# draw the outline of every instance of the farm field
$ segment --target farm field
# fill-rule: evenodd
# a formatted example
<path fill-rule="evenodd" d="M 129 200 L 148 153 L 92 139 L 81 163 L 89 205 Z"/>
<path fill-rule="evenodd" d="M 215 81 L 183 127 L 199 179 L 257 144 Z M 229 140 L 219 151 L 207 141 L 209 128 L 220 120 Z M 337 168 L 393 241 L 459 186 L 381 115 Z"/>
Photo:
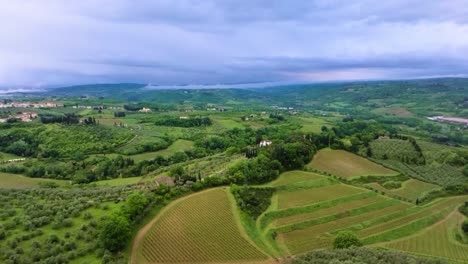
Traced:
<path fill-rule="evenodd" d="M 119 178 L 107 180 L 103 180 L 95 182 L 96 185 L 99 186 L 110 186 L 129 185 L 138 183 L 142 181 L 143 177 L 130 177 L 128 178 Z"/>
<path fill-rule="evenodd" d="M 16 174 L 12 174 L 0 172 L 0 188 L 6 188 L 19 189 L 26 188 L 39 187 L 41 183 L 54 183 L 60 186 L 68 185 L 70 181 L 60 180 L 45 179 L 37 178 L 32 178 Z"/>
<path fill-rule="evenodd" d="M 331 199 L 335 199 L 341 197 L 359 193 L 363 192 L 367 192 L 367 190 L 354 187 L 343 184 L 334 184 L 318 188 L 307 189 L 291 192 L 281 192 L 277 194 L 278 204 L 278 209 L 283 209 L 287 208 L 307 205 L 312 203 L 316 203 Z"/>
<path fill-rule="evenodd" d="M 0 162 L 2 161 L 6 161 L 8 160 L 22 158 L 22 157 L 15 155 L 10 153 L 0 152 Z"/>
<path fill-rule="evenodd" d="M 320 175 L 316 173 L 301 171 L 290 171 L 288 172 L 282 173 L 277 179 L 268 184 L 268 186 L 272 186 L 274 187 L 286 185 L 294 183 L 304 182 L 306 181 L 322 179 L 327 178 L 324 176 Z"/>
<path fill-rule="evenodd" d="M 460 232 L 460 226 L 465 217 L 456 211 L 454 211 L 443 220 L 431 227 L 410 237 L 396 241 L 394 241 L 384 244 L 383 247 L 396 250 L 409 252 L 412 253 L 432 257 L 440 257 L 451 261 L 464 262 L 468 262 L 468 245 L 458 242 L 455 238 L 456 232 Z"/>
<path fill-rule="evenodd" d="M 138 161 L 154 159 L 155 157 L 160 156 L 167 157 L 177 152 L 181 152 L 192 149 L 194 144 L 192 141 L 180 139 L 178 140 L 177 140 L 166 149 L 158 151 L 139 154 L 127 156 L 138 162 Z"/>
<path fill-rule="evenodd" d="M 353 216 L 346 217 L 324 223 L 311 226 L 303 229 L 299 229 L 279 235 L 278 242 L 283 243 L 291 254 L 297 254 L 306 252 L 311 250 L 331 247 L 334 237 L 328 234 L 327 233 L 353 225 L 360 223 L 368 219 L 378 217 L 400 211 L 408 207 L 407 204 L 400 203 L 394 205 L 388 206 Z"/>
<path fill-rule="evenodd" d="M 195 194 L 177 201 L 164 211 L 151 229 L 145 236 L 140 246 L 137 250 L 137 257 L 133 263 L 205 263 L 209 262 L 222 263 L 234 262 L 239 263 L 268 261 L 269 257 L 250 242 L 242 230 L 236 218 L 233 205 L 228 196 L 228 190 L 224 188 L 217 188 Z"/>
<path fill-rule="evenodd" d="M 373 141 L 369 144 L 373 154 L 373 158 L 383 159 L 385 155 L 387 159 L 394 159 L 399 160 L 405 158 L 419 158 L 418 153 L 410 142 L 406 140 L 394 139 L 378 139 Z"/>
<path fill-rule="evenodd" d="M 386 199 L 381 196 L 372 196 L 362 199 L 356 200 L 352 200 L 348 202 L 338 204 L 332 207 L 327 208 L 319 210 L 309 213 L 299 214 L 281 218 L 279 218 L 275 221 L 273 226 L 277 227 L 294 224 L 313 219 L 317 219 L 324 216 L 336 214 L 345 214 L 348 210 L 357 208 L 371 204 L 377 202 L 383 201 Z"/>
<path fill-rule="evenodd" d="M 419 198 L 426 193 L 432 190 L 440 189 L 441 187 L 437 185 L 429 183 L 424 182 L 416 179 L 411 179 L 402 183 L 402 187 L 395 189 L 387 189 L 378 183 L 373 183 L 367 184 L 371 187 L 377 190 L 385 192 L 387 194 L 391 194 L 395 195 L 409 199 L 414 202 L 418 198 Z"/>
<path fill-rule="evenodd" d="M 398 174 L 398 173 L 366 159 L 346 151 L 341 150 L 322 149 L 314 156 L 312 162 L 308 164 L 312 168 L 332 174 L 341 177 L 350 178 L 360 176 L 373 175 L 377 176 L 384 175 L 389 176 Z"/>
<path fill-rule="evenodd" d="M 277 180 L 282 188 L 272 197 L 272 205 L 257 221 L 265 240 L 284 255 L 294 255 L 317 249 L 330 248 L 337 233 L 341 230 L 353 230 L 363 242 L 368 245 L 389 241 L 409 236 L 415 232 L 429 228 L 443 218 L 458 205 L 464 201 L 466 197 L 454 197 L 439 199 L 423 206 L 418 206 L 352 186 L 339 183 L 314 188 L 298 189 L 290 188 L 291 191 L 286 191 L 288 186 L 294 186 L 298 184 L 307 184 L 314 181 L 313 179 L 307 180 L 307 174 L 293 174 L 296 178 L 281 177 Z M 438 186 L 411 179 L 407 181 L 399 192 L 400 194 L 405 192 L 408 197 L 414 197 L 419 193 L 429 190 Z M 274 233 L 276 238 L 272 240 L 266 237 Z"/>

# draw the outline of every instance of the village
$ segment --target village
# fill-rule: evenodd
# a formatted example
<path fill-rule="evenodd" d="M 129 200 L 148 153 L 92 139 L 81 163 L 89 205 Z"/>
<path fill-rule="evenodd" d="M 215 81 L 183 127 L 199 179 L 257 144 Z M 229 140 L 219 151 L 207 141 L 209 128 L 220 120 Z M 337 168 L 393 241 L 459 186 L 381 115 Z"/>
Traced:
<path fill-rule="evenodd" d="M 35 103 L 31 102 L 0 102 L 0 108 L 51 108 L 64 107 L 64 104 L 60 103 L 52 102 L 39 102 Z"/>

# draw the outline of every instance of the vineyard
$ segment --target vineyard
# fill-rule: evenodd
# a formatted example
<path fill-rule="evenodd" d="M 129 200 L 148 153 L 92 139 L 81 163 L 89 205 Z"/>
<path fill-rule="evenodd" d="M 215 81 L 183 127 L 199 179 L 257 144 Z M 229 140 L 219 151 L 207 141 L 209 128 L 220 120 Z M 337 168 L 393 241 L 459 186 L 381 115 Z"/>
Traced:
<path fill-rule="evenodd" d="M 463 175 L 461 171 L 454 167 L 446 164 L 438 165 L 439 164 L 431 165 L 412 165 L 404 163 L 399 161 L 393 160 L 380 160 L 379 162 L 392 169 L 399 171 L 403 174 L 413 178 L 419 179 L 419 180 L 443 186 L 453 185 L 459 183 L 468 182 L 468 178 Z"/>
<path fill-rule="evenodd" d="M 404 251 L 420 255 L 441 257 L 453 261 L 457 261 L 464 262 L 468 261 L 468 245 L 458 242 L 455 237 L 460 227 L 460 225 L 464 218 L 465 217 L 457 212 L 452 212 L 447 218 L 433 226 L 411 237 L 385 244 L 384 247 L 397 250 Z"/>
<path fill-rule="evenodd" d="M 398 173 L 366 159 L 346 151 L 325 149 L 318 152 L 314 157 L 312 161 L 309 165 L 311 168 L 341 177 L 349 178 L 353 177 L 369 175 L 397 175 Z"/>
<path fill-rule="evenodd" d="M 370 143 L 370 147 L 372 151 L 372 157 L 379 159 L 388 159 L 395 160 L 406 161 L 421 160 L 420 153 L 416 151 L 414 147 L 410 142 L 406 140 L 394 139 L 378 139 Z"/>
<path fill-rule="evenodd" d="M 306 181 L 323 179 L 327 177 L 325 177 L 318 174 L 309 172 L 301 171 L 289 171 L 291 172 L 286 172 L 280 175 L 280 177 L 276 180 L 267 185 L 276 187 L 296 183 L 306 182 Z"/>
<path fill-rule="evenodd" d="M 299 189 L 291 187 L 299 184 L 312 187 L 312 183 L 319 180 L 315 176 L 309 178 L 307 173 L 290 172 L 281 175 L 274 185 L 281 186 L 273 197 L 272 205 L 257 221 L 257 226 L 261 231 L 262 239 L 273 248 L 277 249 L 280 255 L 294 255 L 317 249 L 330 248 L 337 233 L 343 230 L 352 230 L 365 244 L 370 245 L 403 238 L 430 227 L 445 217 L 468 197 L 463 196 L 439 199 L 423 206 L 408 203 L 364 189 L 340 183 L 334 182 L 324 186 Z M 439 187 L 435 185 L 411 179 L 403 183 L 401 188 L 391 190 L 394 194 L 414 199 L 425 192 Z"/>
<path fill-rule="evenodd" d="M 151 230 L 146 235 L 138 251 L 138 263 L 200 263 L 213 262 L 217 263 L 228 262 L 268 261 L 268 256 L 263 253 L 252 244 L 248 240 L 241 230 L 233 212 L 233 206 L 230 200 L 226 189 L 218 188 L 196 194 L 173 203 L 169 209 L 162 214 Z"/>

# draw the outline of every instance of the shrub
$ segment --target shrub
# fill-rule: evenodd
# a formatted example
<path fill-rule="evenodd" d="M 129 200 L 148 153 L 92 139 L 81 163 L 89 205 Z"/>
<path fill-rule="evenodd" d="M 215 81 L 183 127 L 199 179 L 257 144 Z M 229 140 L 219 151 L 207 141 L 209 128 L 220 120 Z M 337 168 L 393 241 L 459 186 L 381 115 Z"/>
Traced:
<path fill-rule="evenodd" d="M 383 182 L 383 187 L 387 189 L 394 189 L 401 188 L 402 186 L 401 182 L 397 181 L 388 181 L 384 183 Z"/>
<path fill-rule="evenodd" d="M 341 231 L 343 232 L 339 232 L 334 241 L 333 246 L 336 249 L 340 249 L 349 248 L 355 246 L 355 247 L 359 247 L 363 245 L 362 243 L 356 235 L 356 234 L 350 231 Z"/>
<path fill-rule="evenodd" d="M 468 219 L 465 219 L 462 225 L 462 229 L 464 232 L 464 233 L 468 235 Z"/>

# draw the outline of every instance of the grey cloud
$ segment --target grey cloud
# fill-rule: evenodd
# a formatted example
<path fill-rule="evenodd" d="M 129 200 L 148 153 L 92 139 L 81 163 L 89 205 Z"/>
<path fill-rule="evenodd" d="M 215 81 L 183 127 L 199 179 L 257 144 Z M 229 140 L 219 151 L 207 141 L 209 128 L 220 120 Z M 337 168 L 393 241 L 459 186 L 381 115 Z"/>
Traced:
<path fill-rule="evenodd" d="M 341 0 L 282 1 L 278 0 L 226 0 L 222 1 L 166 0 L 99 0 L 65 1 L 59 0 L 46 0 L 38 1 L 18 0 L 14 1 L 0 0 L 0 42 L 0 86 L 40 86 L 100 82 L 135 82 L 161 84 L 195 84 L 257 82 L 282 82 L 353 79 L 413 77 L 466 74 L 468 67 L 468 59 L 465 55 L 468 50 L 468 0 L 435 1 L 409 0 L 380 1 L 364 0 L 349 1 Z"/>

